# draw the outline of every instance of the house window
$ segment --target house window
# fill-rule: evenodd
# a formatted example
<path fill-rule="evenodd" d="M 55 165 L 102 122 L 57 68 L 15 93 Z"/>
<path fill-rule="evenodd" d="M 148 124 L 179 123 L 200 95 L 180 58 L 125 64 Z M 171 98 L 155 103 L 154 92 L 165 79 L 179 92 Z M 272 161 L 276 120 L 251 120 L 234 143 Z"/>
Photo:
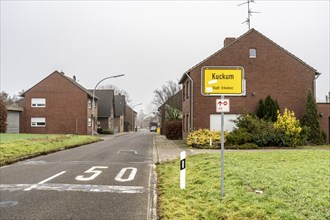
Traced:
<path fill-rule="evenodd" d="M 38 107 L 43 108 L 41 107 L 46 107 L 46 99 L 44 98 L 32 98 L 31 101 L 31 107 Z"/>
<path fill-rule="evenodd" d="M 249 57 L 252 58 L 256 58 L 256 53 L 257 53 L 255 48 L 250 48 L 249 51 Z"/>
<path fill-rule="evenodd" d="M 92 118 L 90 116 L 88 119 L 88 126 L 91 127 L 92 125 Z"/>
<path fill-rule="evenodd" d="M 46 121 L 45 117 L 32 117 L 31 120 L 31 127 L 45 127 L 46 125 Z"/>
<path fill-rule="evenodd" d="M 92 105 L 92 100 L 90 99 L 88 99 L 88 108 L 91 109 Z"/>

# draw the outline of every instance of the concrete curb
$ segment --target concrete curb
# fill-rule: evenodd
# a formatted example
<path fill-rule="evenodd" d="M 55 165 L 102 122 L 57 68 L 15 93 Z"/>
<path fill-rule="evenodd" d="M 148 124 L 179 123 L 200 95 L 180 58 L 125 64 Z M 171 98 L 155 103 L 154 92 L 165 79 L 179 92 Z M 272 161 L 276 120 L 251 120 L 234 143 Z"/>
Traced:
<path fill-rule="evenodd" d="M 158 148 L 155 141 L 155 135 L 153 135 L 153 159 L 152 172 L 152 176 L 153 174 L 151 189 L 152 187 L 152 193 L 151 197 L 152 202 L 151 207 L 151 220 L 156 220 L 158 219 L 157 212 L 157 204 L 158 200 L 157 193 L 157 182 L 158 182 L 156 169 L 156 165 L 159 164 L 159 155 Z"/>

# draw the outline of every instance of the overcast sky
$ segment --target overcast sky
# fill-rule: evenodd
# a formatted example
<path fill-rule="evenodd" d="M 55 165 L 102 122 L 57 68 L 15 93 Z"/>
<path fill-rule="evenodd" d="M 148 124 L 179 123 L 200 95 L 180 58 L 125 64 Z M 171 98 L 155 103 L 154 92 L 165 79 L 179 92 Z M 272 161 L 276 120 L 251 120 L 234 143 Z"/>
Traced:
<path fill-rule="evenodd" d="M 178 81 L 184 72 L 221 48 L 225 37 L 238 37 L 248 31 L 247 25 L 242 23 L 247 19 L 247 5 L 237 6 L 247 0 L 209 1 L 64 1 L 1 1 L 1 90 L 13 95 L 30 88 L 55 70 L 62 71 L 68 76 L 76 76 L 80 84 L 86 88 L 94 88 L 97 82 L 105 77 L 125 73 L 124 77 L 104 81 L 102 85 L 111 83 L 127 91 L 132 99 L 132 105 L 143 103 L 135 108 L 136 112 L 142 109 L 147 110 L 153 98 L 153 91 L 169 80 Z M 330 79 L 329 74 L 329 0 L 315 1 L 283 1 L 256 0 L 251 5 L 252 10 L 262 12 L 252 16 L 251 26 L 310 65 L 322 74 L 317 81 L 317 101 L 325 101 L 325 96 L 329 90 Z"/>

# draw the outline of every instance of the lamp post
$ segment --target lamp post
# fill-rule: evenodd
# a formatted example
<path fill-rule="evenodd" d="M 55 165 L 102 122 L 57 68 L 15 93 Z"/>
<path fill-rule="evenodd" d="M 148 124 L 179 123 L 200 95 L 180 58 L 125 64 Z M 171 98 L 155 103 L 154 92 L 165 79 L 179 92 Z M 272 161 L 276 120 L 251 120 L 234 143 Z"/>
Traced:
<path fill-rule="evenodd" d="M 92 122 L 91 120 L 92 124 L 92 135 L 94 135 L 94 118 L 95 118 L 94 116 L 95 112 L 94 114 L 95 104 L 95 91 L 98 85 L 105 80 L 112 78 L 115 78 L 120 77 L 126 75 L 124 74 L 119 74 L 121 75 L 116 75 L 104 78 L 98 82 L 94 88 L 92 98 Z"/>
<path fill-rule="evenodd" d="M 135 105 L 132 107 L 132 132 L 133 130 L 133 126 L 134 122 L 133 124 L 134 110 L 133 110 L 136 106 L 141 105 L 144 103 L 140 103 Z"/>

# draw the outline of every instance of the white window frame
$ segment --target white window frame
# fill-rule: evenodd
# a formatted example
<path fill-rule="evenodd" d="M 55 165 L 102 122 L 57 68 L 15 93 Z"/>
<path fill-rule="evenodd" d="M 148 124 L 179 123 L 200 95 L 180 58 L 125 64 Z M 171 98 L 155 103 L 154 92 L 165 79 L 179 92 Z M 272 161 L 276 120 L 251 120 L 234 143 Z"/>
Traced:
<path fill-rule="evenodd" d="M 46 99 L 44 98 L 31 98 L 31 107 L 42 108 L 46 107 Z"/>
<path fill-rule="evenodd" d="M 90 116 L 88 119 L 88 127 L 91 127 L 92 125 L 92 118 Z"/>
<path fill-rule="evenodd" d="M 257 52 L 256 48 L 250 48 L 249 51 L 249 58 L 256 58 L 257 54 Z"/>
<path fill-rule="evenodd" d="M 46 127 L 46 118 L 44 117 L 31 117 L 31 127 Z"/>

